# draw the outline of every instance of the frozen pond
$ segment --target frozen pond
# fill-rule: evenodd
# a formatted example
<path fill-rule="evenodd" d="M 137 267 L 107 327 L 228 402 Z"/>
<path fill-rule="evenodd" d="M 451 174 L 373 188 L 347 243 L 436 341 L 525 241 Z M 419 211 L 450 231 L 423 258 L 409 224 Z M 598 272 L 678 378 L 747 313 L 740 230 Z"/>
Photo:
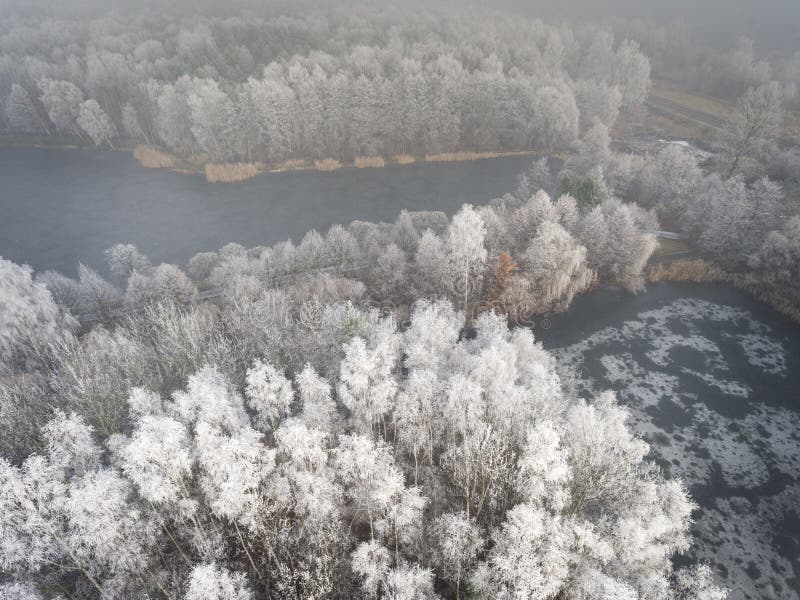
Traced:
<path fill-rule="evenodd" d="M 578 299 L 568 313 L 554 318 L 550 329 L 535 328 L 536 333 L 567 367 L 575 370 L 580 391 L 611 389 L 631 408 L 633 428 L 652 444 L 653 455 L 669 476 L 682 478 L 701 508 L 695 516 L 696 544 L 690 555 L 711 564 L 721 583 L 732 589 L 731 599 L 800 598 L 800 352 L 800 329 L 743 293 L 718 285 L 658 284 L 637 297 L 607 290 Z"/>

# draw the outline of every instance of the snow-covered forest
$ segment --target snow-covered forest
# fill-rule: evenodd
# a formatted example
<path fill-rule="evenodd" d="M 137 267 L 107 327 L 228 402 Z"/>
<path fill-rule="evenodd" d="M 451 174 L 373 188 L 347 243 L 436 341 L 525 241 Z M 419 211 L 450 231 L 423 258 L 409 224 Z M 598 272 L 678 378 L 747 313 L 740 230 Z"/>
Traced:
<path fill-rule="evenodd" d="M 184 156 L 203 154 L 215 161 L 243 160 L 276 163 L 289 159 L 345 159 L 361 156 L 429 155 L 455 151 L 564 150 L 596 118 L 611 126 L 622 108 L 641 103 L 649 89 L 650 64 L 635 43 L 616 39 L 609 32 L 586 27 L 550 26 L 538 21 L 468 10 L 420 14 L 400 8 L 302 7 L 273 14 L 199 18 L 123 15 L 89 21 L 63 19 L 4 19 L 0 25 L 0 96 L 5 100 L 2 127 L 19 134 L 84 138 L 108 147 L 118 139 L 160 145 Z"/>
<path fill-rule="evenodd" d="M 345 289 L 336 303 L 297 304 L 302 288 L 226 297 L 220 305 L 185 306 L 166 300 L 108 327 L 75 337 L 75 324 L 30 272 L 2 261 L 3 298 L 14 303 L 14 312 L 3 314 L 3 366 L 10 375 L 2 387 L 3 458 L 0 462 L 0 559 L 5 597 L 119 597 L 248 598 L 259 596 L 433 598 L 438 591 L 455 597 L 722 598 L 705 567 L 673 571 L 671 555 L 686 548 L 692 504 L 679 482 L 666 482 L 646 459 L 648 446 L 626 429 L 626 412 L 609 393 L 588 404 L 572 397 L 553 360 L 524 328 L 509 331 L 504 317 L 486 312 L 464 330 L 465 318 L 449 301 L 419 301 L 401 328 L 392 316 L 347 301 Z M 326 286 L 329 300 L 342 286 Z M 466 212 L 452 226 L 461 231 Z"/>

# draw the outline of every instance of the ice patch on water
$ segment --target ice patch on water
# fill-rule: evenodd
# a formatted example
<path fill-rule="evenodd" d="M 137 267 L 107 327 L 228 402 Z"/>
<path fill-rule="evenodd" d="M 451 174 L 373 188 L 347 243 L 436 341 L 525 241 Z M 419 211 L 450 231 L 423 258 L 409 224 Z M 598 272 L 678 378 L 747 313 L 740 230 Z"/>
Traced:
<path fill-rule="evenodd" d="M 749 311 L 692 298 L 679 300 L 660 308 L 639 313 L 636 318 L 601 330 L 575 344 L 556 351 L 556 356 L 577 371 L 582 393 L 594 393 L 611 387 L 631 412 L 630 426 L 651 444 L 652 455 L 670 475 L 701 491 L 706 500 L 696 516 L 697 543 L 692 554 L 717 566 L 718 575 L 728 574 L 722 582 L 732 589 L 731 600 L 775 598 L 800 600 L 785 584 L 797 578 L 791 559 L 776 541 L 787 514 L 800 514 L 800 413 L 792 408 L 764 404 L 743 380 L 740 365 L 751 364 L 767 377 L 786 377 L 789 373 L 785 348 L 768 326 L 754 319 Z M 720 414 L 726 398 L 737 401 L 737 410 Z M 682 347 L 695 350 L 689 354 L 674 352 Z M 721 475 L 724 485 L 715 478 Z"/>
<path fill-rule="evenodd" d="M 662 399 L 675 397 L 678 384 L 678 378 L 654 371 L 647 371 L 636 362 L 630 353 L 618 355 L 605 355 L 599 360 L 606 370 L 606 379 L 610 382 L 624 385 L 626 394 L 637 399 L 641 407 L 657 406 Z"/>
<path fill-rule="evenodd" d="M 778 341 L 760 334 L 741 334 L 737 338 L 750 364 L 759 368 L 767 373 L 777 375 L 786 375 L 786 364 L 785 351 L 782 343 Z"/>
<path fill-rule="evenodd" d="M 780 472 L 792 475 L 796 480 L 800 472 L 800 413 L 781 407 L 775 407 L 759 404 L 752 413 L 742 420 L 738 422 L 741 433 L 753 442 L 761 444 L 762 450 L 767 456 L 767 460 Z M 800 506 L 800 495 L 797 501 Z"/>
<path fill-rule="evenodd" d="M 703 373 L 687 368 L 681 368 L 680 372 L 696 377 L 708 385 L 717 388 L 724 394 L 729 396 L 745 398 L 749 396 L 750 392 L 750 388 L 744 384 L 736 381 L 724 380 L 719 379 L 709 373 Z"/>
<path fill-rule="evenodd" d="M 720 498 L 715 501 L 715 506 L 700 511 L 696 518 L 696 527 L 703 543 L 696 544 L 693 553 L 696 558 L 712 564 L 723 583 L 731 588 L 729 600 L 756 600 L 765 599 L 798 600 L 798 593 L 787 589 L 785 582 L 795 578 L 795 571 L 791 561 L 776 554 L 773 548 L 773 532 L 780 524 L 787 502 L 800 491 L 795 485 L 776 496 L 769 498 L 769 502 L 749 500 L 743 497 Z"/>
<path fill-rule="evenodd" d="M 669 355 L 672 350 L 680 347 L 693 349 L 703 354 L 707 365 L 717 368 L 724 368 L 725 364 L 718 346 L 713 342 L 705 337 L 698 335 L 685 336 L 667 333 L 652 340 L 650 345 L 655 348 L 645 354 L 656 364 L 666 368 L 672 361 Z"/>
<path fill-rule="evenodd" d="M 769 471 L 766 464 L 753 450 L 751 445 L 735 439 L 730 434 L 706 439 L 704 446 L 710 453 L 713 460 L 720 466 L 725 484 L 733 488 L 754 488 L 762 485 L 769 480 Z"/>

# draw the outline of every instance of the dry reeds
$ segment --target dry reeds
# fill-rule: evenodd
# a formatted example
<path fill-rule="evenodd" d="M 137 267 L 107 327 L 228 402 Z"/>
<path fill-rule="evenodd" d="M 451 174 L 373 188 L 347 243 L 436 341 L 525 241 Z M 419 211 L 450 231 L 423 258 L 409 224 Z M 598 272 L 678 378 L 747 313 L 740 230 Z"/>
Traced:
<path fill-rule="evenodd" d="M 286 171 L 303 169 L 306 165 L 306 161 L 303 159 L 289 159 L 280 163 L 275 167 L 274 171 Z"/>
<path fill-rule="evenodd" d="M 665 281 L 698 283 L 703 282 L 722 282 L 730 280 L 730 275 L 704 259 L 677 260 L 667 264 L 660 263 L 650 269 L 648 276 L 648 280 L 653 283 Z"/>
<path fill-rule="evenodd" d="M 443 153 L 426 155 L 425 162 L 457 162 L 478 160 L 503 156 L 503 153 L 495 152 L 454 152 L 452 153 Z"/>
<path fill-rule="evenodd" d="M 393 160 L 400 165 L 411 164 L 417 161 L 412 155 L 408 154 L 400 154 L 393 157 Z"/>
<path fill-rule="evenodd" d="M 242 181 L 253 177 L 259 173 L 259 168 L 257 164 L 253 163 L 225 163 L 223 164 L 209 163 L 205 165 L 205 174 L 208 182 L 216 182 L 229 183 Z"/>
<path fill-rule="evenodd" d="M 765 290 L 764 283 L 752 275 L 730 273 L 723 270 L 708 261 L 701 259 L 675 261 L 667 265 L 659 264 L 651 268 L 648 274 L 648 279 L 651 283 L 666 282 L 715 283 L 726 283 L 747 293 L 795 322 L 800 323 L 800 308 L 795 300 L 782 294 L 773 291 Z"/>
<path fill-rule="evenodd" d="M 137 145 L 133 151 L 134 158 L 143 166 L 147 168 L 173 168 L 176 164 L 175 158 L 168 153 L 151 146 L 143 145 Z"/>
<path fill-rule="evenodd" d="M 319 160 L 315 160 L 314 165 L 316 170 L 325 172 L 329 172 L 334 171 L 340 168 L 341 164 L 338 160 L 330 158 Z"/>
<path fill-rule="evenodd" d="M 358 156 L 354 158 L 354 166 L 357 168 L 381 168 L 385 166 L 385 161 L 382 157 L 378 156 Z"/>

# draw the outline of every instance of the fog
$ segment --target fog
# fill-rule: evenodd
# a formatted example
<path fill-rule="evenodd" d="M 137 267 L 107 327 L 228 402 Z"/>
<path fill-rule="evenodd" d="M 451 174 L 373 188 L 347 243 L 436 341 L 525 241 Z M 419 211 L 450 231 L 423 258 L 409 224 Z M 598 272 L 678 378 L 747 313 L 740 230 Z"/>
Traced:
<path fill-rule="evenodd" d="M 764 47 L 796 50 L 800 45 L 800 3 L 795 0 L 674 0 L 666 2 L 659 0 L 603 0 L 599 1 L 583 0 L 498 0 L 497 6 L 518 11 L 522 14 L 579 20 L 606 20 L 613 17 L 651 20 L 662 22 L 677 20 L 684 22 L 704 37 L 706 42 L 717 44 L 729 44 L 740 35 L 748 35 Z"/>
<path fill-rule="evenodd" d="M 446 2 L 407 3 L 411 10 L 425 10 L 433 5 L 448 6 L 467 4 L 486 9 L 510 10 L 528 16 L 576 21 L 608 20 L 614 18 L 651 20 L 658 22 L 681 21 L 703 36 L 706 43 L 717 45 L 729 45 L 741 34 L 755 39 L 763 48 L 796 50 L 800 45 L 800 3 L 795 0 L 675 0 L 668 2 L 653 0 L 496 0 L 490 2 L 476 2 L 472 0 L 453 0 Z M 66 0 L 55 2 L 48 0 L 1 0 L 0 11 L 27 14 L 47 14 L 85 17 L 94 16 L 116 10 L 131 10 L 137 12 L 147 8 L 156 12 L 222 14 L 244 8 L 258 11 L 287 9 L 302 12 L 304 2 L 237 0 L 222 2 L 218 0 L 175 0 L 166 4 L 158 0 Z M 347 7 L 347 0 L 328 4 Z M 365 5 L 381 5 L 373 0 Z"/>

